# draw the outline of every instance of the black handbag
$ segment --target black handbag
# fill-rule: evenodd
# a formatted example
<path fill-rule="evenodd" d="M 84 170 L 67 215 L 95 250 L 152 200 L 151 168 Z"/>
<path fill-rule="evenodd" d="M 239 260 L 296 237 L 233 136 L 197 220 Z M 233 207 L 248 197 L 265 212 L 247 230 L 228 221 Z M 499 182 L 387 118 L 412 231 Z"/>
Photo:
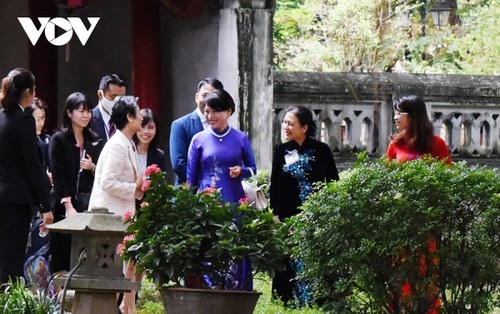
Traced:
<path fill-rule="evenodd" d="M 75 195 L 75 201 L 74 208 L 75 208 L 77 212 L 81 212 L 86 211 L 88 210 L 89 202 L 91 193 L 87 192 L 80 192 Z"/>
<path fill-rule="evenodd" d="M 89 192 L 79 192 L 80 180 L 81 175 L 84 169 L 80 168 L 78 175 L 76 188 L 76 192 L 74 206 L 77 212 L 83 212 L 88 210 L 91 193 Z"/>

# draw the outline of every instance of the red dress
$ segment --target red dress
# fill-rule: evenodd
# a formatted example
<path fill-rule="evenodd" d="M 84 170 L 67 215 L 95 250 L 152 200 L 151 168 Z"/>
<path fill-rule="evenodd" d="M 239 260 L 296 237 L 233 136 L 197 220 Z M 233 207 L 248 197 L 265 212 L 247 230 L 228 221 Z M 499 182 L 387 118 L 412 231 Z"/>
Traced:
<path fill-rule="evenodd" d="M 396 160 L 399 162 L 403 162 L 420 158 L 423 154 L 414 150 L 407 144 L 395 144 L 394 142 L 390 142 L 386 155 L 390 160 Z M 433 157 L 441 159 L 445 159 L 447 164 L 451 163 L 449 151 L 447 146 L 443 139 L 438 136 L 434 135 L 433 140 L 429 154 Z"/>
<path fill-rule="evenodd" d="M 403 162 L 418 159 L 423 155 L 420 152 L 413 150 L 409 144 L 398 144 L 391 142 L 387 150 L 386 155 L 388 159 Z M 427 270 L 429 265 L 436 267 L 439 263 L 435 254 L 437 247 L 436 239 L 431 235 L 427 249 L 422 248 L 419 254 L 420 262 L 419 277 L 424 277 L 428 274 Z M 433 140 L 429 154 L 433 157 L 441 159 L 444 159 L 447 164 L 451 163 L 448 147 L 447 146 L 443 139 L 438 136 L 434 135 Z M 439 297 L 439 288 L 436 286 L 428 286 L 428 295 L 429 307 L 425 314 L 438 314 L 441 303 Z M 393 302 L 405 303 L 408 308 L 411 304 L 412 291 L 413 289 L 410 283 L 407 280 L 400 288 L 400 300 L 393 300 Z M 390 306 L 391 311 L 394 311 L 394 307 L 392 303 Z M 404 314 L 405 310 L 402 311 Z"/>

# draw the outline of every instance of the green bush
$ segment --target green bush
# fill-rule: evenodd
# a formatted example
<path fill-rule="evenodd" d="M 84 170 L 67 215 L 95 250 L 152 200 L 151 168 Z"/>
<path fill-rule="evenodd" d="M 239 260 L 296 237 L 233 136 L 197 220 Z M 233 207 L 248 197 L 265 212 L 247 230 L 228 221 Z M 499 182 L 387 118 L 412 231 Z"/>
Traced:
<path fill-rule="evenodd" d="M 57 300 L 57 294 L 50 298 L 45 291 L 39 288 L 32 292 L 30 288 L 26 284 L 22 278 L 17 280 L 14 282 L 10 281 L 0 286 L 0 313 L 7 314 L 55 314 L 60 312 L 60 305 Z"/>
<path fill-rule="evenodd" d="M 288 231 L 284 224 L 274 222 L 272 211 L 255 209 L 246 204 L 231 204 L 222 199 L 218 190 L 207 189 L 199 193 L 194 193 L 193 189 L 185 186 L 175 187 L 167 183 L 165 173 L 158 171 L 150 173 L 144 201 L 140 209 L 128 221 L 128 233 L 135 236 L 127 242 L 124 250 L 125 258 L 135 257 L 138 269 L 145 271 L 160 285 L 197 286 L 197 281 L 193 284 L 184 279 L 196 277 L 201 274 L 209 276 L 215 282 L 220 284 L 220 289 L 224 289 L 230 277 L 230 268 L 236 262 L 246 259 L 251 260 L 254 272 L 267 272 L 271 274 L 277 269 L 283 268 L 282 260 L 287 248 L 284 241 Z"/>
<path fill-rule="evenodd" d="M 375 162 L 361 161 L 353 168 L 343 173 L 340 181 L 319 185 L 319 190 L 303 204 L 301 213 L 291 220 L 293 231 L 294 257 L 306 263 L 305 271 L 300 275 L 309 281 L 314 296 L 324 304 L 325 309 L 337 312 L 364 313 L 389 312 L 388 303 L 390 293 L 400 291 L 401 280 L 408 280 L 416 287 L 426 287 L 433 279 L 440 289 L 441 309 L 443 313 L 484 313 L 493 309 L 499 292 L 500 272 L 500 172 L 490 168 L 469 167 L 464 163 L 445 165 L 434 160 L 419 160 L 400 164 L 381 159 Z M 436 265 L 430 265 L 428 271 L 437 272 L 433 278 L 419 276 L 419 252 L 428 245 L 430 236 L 437 238 Z M 426 301 L 424 289 L 415 288 L 409 313 L 425 313 Z"/>

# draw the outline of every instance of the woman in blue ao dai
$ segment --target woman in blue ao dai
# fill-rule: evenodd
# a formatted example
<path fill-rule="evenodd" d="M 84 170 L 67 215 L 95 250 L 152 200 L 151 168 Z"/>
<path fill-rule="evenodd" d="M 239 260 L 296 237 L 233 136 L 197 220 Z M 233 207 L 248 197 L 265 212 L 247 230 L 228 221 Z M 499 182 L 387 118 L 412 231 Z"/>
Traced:
<path fill-rule="evenodd" d="M 191 142 L 188 153 L 187 181 L 190 186 L 197 187 L 199 192 L 209 188 L 219 189 L 223 199 L 232 203 L 237 203 L 246 196 L 241 183 L 242 178 L 250 177 L 250 168 L 255 172 L 255 161 L 250 142 L 246 134 L 233 128 L 227 123 L 235 108 L 234 102 L 230 95 L 224 90 L 220 91 L 216 90 L 208 94 L 204 100 L 205 106 L 204 112 L 210 125 L 210 127 L 194 136 Z M 225 284 L 225 289 L 244 290 L 253 290 L 250 261 L 245 260 L 235 266 L 232 270 L 233 278 L 229 278 Z"/>

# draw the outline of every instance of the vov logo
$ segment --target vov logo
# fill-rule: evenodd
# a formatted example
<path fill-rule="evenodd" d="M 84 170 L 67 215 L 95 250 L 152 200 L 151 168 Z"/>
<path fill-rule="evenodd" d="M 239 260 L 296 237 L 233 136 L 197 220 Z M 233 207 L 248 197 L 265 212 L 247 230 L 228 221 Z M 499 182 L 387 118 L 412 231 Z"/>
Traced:
<path fill-rule="evenodd" d="M 71 40 L 74 31 L 84 47 L 85 45 L 96 26 L 100 18 L 98 17 L 91 17 L 87 18 L 90 25 L 88 30 L 80 18 L 76 17 L 70 17 L 66 18 L 58 17 L 51 19 L 47 17 L 39 17 L 38 20 L 41 26 L 37 29 L 30 17 L 17 17 L 20 23 L 34 47 L 35 46 L 43 31 L 47 40 L 52 44 L 56 46 L 61 46 L 66 44 Z M 56 26 L 65 31 L 56 38 Z"/>

